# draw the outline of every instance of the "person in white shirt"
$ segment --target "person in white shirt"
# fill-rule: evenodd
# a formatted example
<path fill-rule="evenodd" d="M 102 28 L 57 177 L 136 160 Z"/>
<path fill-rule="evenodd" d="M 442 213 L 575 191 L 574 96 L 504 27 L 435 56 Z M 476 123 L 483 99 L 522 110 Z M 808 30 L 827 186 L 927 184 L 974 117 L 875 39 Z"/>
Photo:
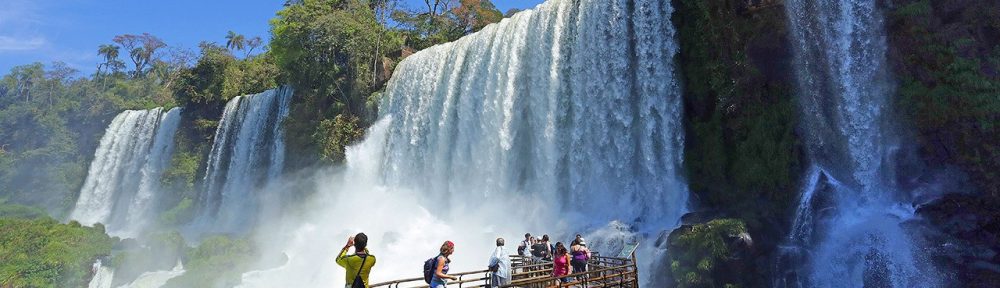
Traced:
<path fill-rule="evenodd" d="M 505 250 L 504 247 L 505 242 L 503 238 L 497 238 L 496 243 L 497 246 L 490 258 L 488 267 L 491 272 L 491 279 L 489 287 L 501 287 L 499 286 L 510 284 L 511 278 L 511 261 L 509 256 Z"/>
<path fill-rule="evenodd" d="M 517 252 L 519 256 L 526 256 L 528 250 L 532 244 L 534 244 L 533 238 L 532 238 L 530 233 L 526 233 L 525 236 L 525 240 L 521 241 L 518 247 Z"/>

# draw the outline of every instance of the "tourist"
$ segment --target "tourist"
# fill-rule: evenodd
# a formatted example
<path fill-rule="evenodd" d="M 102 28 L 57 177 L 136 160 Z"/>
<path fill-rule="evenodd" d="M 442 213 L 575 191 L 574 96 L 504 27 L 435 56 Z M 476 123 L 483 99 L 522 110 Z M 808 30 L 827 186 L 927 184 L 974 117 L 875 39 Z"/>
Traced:
<path fill-rule="evenodd" d="M 451 262 L 450 257 L 454 252 L 454 243 L 450 241 L 445 241 L 440 248 L 440 254 L 437 258 L 437 264 L 431 279 L 430 284 L 430 288 L 441 288 L 446 287 L 447 280 L 457 280 L 458 278 L 448 274 L 450 263 Z"/>
<path fill-rule="evenodd" d="M 586 272 L 587 266 L 587 262 L 591 255 L 589 248 L 587 248 L 586 243 L 584 239 L 581 235 L 577 235 L 577 237 L 574 241 L 570 248 L 572 256 L 571 264 L 573 268 L 573 274 L 579 273 Z"/>
<path fill-rule="evenodd" d="M 558 279 L 564 283 L 568 282 L 568 277 L 564 277 L 569 274 L 570 257 L 568 252 L 566 248 L 562 242 L 555 243 L 555 251 L 553 255 L 553 269 L 552 276 Z"/>
<path fill-rule="evenodd" d="M 531 253 L 533 262 L 539 262 L 543 260 L 549 258 L 547 253 L 549 250 L 546 244 L 542 240 L 542 238 L 536 238 L 531 246 Z"/>
<path fill-rule="evenodd" d="M 365 233 L 360 233 L 349 238 L 346 245 L 342 249 L 335 262 L 346 270 L 346 283 L 345 287 L 350 288 L 367 288 L 370 273 L 373 267 L 376 263 L 376 259 L 374 255 L 370 255 L 367 246 L 368 239 Z M 347 255 L 348 249 L 354 246 L 354 254 Z"/>
<path fill-rule="evenodd" d="M 523 257 L 526 256 L 526 250 L 530 248 L 533 243 L 533 238 L 532 238 L 530 233 L 526 233 L 525 236 L 525 240 L 521 241 L 517 249 L 518 255 Z"/>
<path fill-rule="evenodd" d="M 550 261 L 552 260 L 552 256 L 554 249 L 555 251 L 554 246 L 550 241 L 549 236 L 545 233 L 542 237 L 541 242 L 546 246 L 544 246 L 546 250 L 544 259 Z"/>
<path fill-rule="evenodd" d="M 498 287 L 509 284 L 511 280 L 511 261 L 509 256 L 505 250 L 504 247 L 505 242 L 503 238 L 496 238 L 496 248 L 490 258 L 488 267 L 491 272 L 490 287 Z"/>

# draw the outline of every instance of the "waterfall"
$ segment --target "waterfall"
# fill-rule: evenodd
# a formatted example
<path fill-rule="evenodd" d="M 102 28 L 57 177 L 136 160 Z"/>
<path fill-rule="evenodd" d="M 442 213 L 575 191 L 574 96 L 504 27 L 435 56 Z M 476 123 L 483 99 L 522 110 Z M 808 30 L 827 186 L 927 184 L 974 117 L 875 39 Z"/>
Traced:
<path fill-rule="evenodd" d="M 376 282 L 419 275 L 419 262 L 433 256 L 444 240 L 454 240 L 460 252 L 453 256 L 452 271 L 481 270 L 497 236 L 506 237 L 511 249 L 524 233 L 547 234 L 566 243 L 574 235 L 621 222 L 644 236 L 675 227 L 686 208 L 689 193 L 681 175 L 683 143 L 681 96 L 672 61 L 678 49 L 668 0 L 551 0 L 459 40 L 425 49 L 400 62 L 387 86 L 380 109 L 383 119 L 369 130 L 366 141 L 348 149 L 346 169 L 320 175 L 317 184 L 320 194 L 308 204 L 309 214 L 288 224 L 272 224 L 261 242 L 272 243 L 274 252 L 287 254 L 289 261 L 281 268 L 244 274 L 245 287 L 324 287 L 342 285 L 344 279 L 330 259 L 337 255 L 342 239 L 361 231 L 369 234 L 369 248 L 380 261 L 371 278 Z M 654 274 L 647 266 L 644 275 Z"/>
<path fill-rule="evenodd" d="M 101 260 L 97 260 L 92 266 L 93 277 L 89 283 L 87 288 L 111 288 L 114 272 L 111 268 L 104 266 Z"/>
<path fill-rule="evenodd" d="M 124 111 L 114 118 L 101 139 L 76 205 L 70 217 L 86 225 L 91 225 L 98 222 L 106 224 L 110 232 L 127 236 L 133 236 L 146 226 L 149 210 L 155 209 L 158 186 L 163 169 L 168 165 L 173 152 L 173 137 L 179 125 L 181 109 L 176 108 L 164 113 L 162 107 L 150 110 Z"/>
<path fill-rule="evenodd" d="M 132 282 L 126 285 L 119 286 L 119 288 L 157 288 L 161 287 L 169 281 L 169 280 L 184 274 L 186 271 L 180 261 L 170 270 L 146 272 L 140 275 Z"/>
<path fill-rule="evenodd" d="M 802 263 L 785 263 L 790 266 L 802 266 L 790 275 L 778 276 L 777 286 L 858 287 L 866 286 L 893 287 L 926 287 L 938 285 L 931 265 L 923 262 L 916 243 L 900 224 L 912 217 L 913 206 L 898 200 L 905 198 L 894 183 L 894 167 L 890 164 L 899 140 L 887 112 L 893 87 L 886 62 L 887 47 L 882 12 L 875 1 L 852 0 L 848 1 L 823 0 L 817 1 L 791 0 L 786 2 L 794 42 L 800 106 L 803 120 L 802 129 L 806 136 L 809 157 L 813 164 L 805 184 L 788 243 Z M 832 209 L 814 209 L 814 205 L 830 205 Z"/>
<path fill-rule="evenodd" d="M 459 195 L 474 201 L 508 197 L 512 194 L 530 194 L 566 204 L 568 210 L 595 211 L 587 216 L 595 220 L 645 220 L 655 223 L 679 219 L 687 200 L 685 184 L 678 178 L 683 148 L 681 99 L 671 60 L 677 49 L 669 17 L 673 8 L 661 1 L 550 1 L 537 8 L 452 43 L 436 46 L 411 56 L 400 64 L 387 88 L 382 113 L 393 117 L 387 144 L 387 181 L 401 183 L 416 180 L 418 185 L 442 199 Z"/>
<path fill-rule="evenodd" d="M 238 232 L 248 228 L 254 223 L 259 200 L 258 192 L 283 170 L 285 151 L 281 126 L 283 119 L 287 116 L 290 101 L 293 91 L 289 88 L 279 88 L 252 95 L 235 97 L 227 103 L 215 134 L 214 141 L 208 159 L 203 188 L 198 199 L 199 211 L 197 223 L 200 231 L 225 232 Z"/>

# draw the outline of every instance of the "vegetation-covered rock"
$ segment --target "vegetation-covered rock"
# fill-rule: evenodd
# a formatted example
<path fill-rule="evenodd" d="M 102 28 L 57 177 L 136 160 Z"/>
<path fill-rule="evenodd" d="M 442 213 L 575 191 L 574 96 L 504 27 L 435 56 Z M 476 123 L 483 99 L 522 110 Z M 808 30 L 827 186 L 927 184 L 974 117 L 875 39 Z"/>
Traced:
<path fill-rule="evenodd" d="M 115 240 L 104 234 L 103 227 L 82 227 L 78 223 L 62 224 L 50 218 L 31 219 L 21 219 L 0 217 L 0 287 L 85 287 L 91 276 L 91 266 L 100 257 L 109 255 Z"/>
<path fill-rule="evenodd" d="M 743 222 L 736 219 L 716 219 L 703 224 L 685 225 L 673 231 L 669 236 L 670 266 L 668 272 L 678 288 L 692 287 L 755 287 L 752 277 L 753 265 L 747 265 L 753 246 L 753 242 Z"/>
<path fill-rule="evenodd" d="M 257 248 L 247 239 L 234 239 L 224 236 L 214 236 L 202 240 L 198 247 L 188 249 L 185 255 L 185 273 L 168 281 L 164 287 L 168 288 L 175 287 L 191 288 L 210 287 L 233 287 L 241 282 L 241 275 L 252 268 L 258 256 Z"/>

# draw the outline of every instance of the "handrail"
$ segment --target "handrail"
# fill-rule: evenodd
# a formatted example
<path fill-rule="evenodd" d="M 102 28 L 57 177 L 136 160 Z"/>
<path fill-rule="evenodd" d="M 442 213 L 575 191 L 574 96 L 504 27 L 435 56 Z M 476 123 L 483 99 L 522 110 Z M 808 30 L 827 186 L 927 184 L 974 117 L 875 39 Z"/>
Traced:
<path fill-rule="evenodd" d="M 576 281 L 565 283 L 560 282 L 557 278 L 551 276 L 553 265 L 552 261 L 538 260 L 511 254 L 512 260 L 521 260 L 512 267 L 511 283 L 500 287 L 520 287 L 525 286 L 536 287 L 564 287 L 581 284 L 585 287 L 602 287 L 613 284 L 622 287 L 638 287 L 638 271 L 634 259 L 594 256 L 587 262 L 591 269 L 585 272 L 570 274 L 562 277 L 575 277 Z M 451 274 L 460 279 L 448 283 L 449 287 L 470 288 L 480 288 L 489 286 L 489 281 L 492 275 L 489 269 Z M 374 288 L 384 287 L 389 288 L 430 288 L 424 281 L 423 277 L 389 281 L 370 285 L 369 287 Z"/>
<path fill-rule="evenodd" d="M 420 281 L 424 281 L 423 276 L 418 278 L 410 278 L 406 279 L 396 280 L 369 285 L 369 287 L 373 287 L 388 286 L 395 284 L 400 284 L 410 282 Z M 460 277 L 468 275 L 487 273 L 490 270 L 478 270 L 480 271 L 475 271 L 456 273 L 449 275 Z M 482 279 L 470 280 L 450 282 L 451 283 L 458 284 L 477 281 L 486 279 L 484 278 Z"/>
<path fill-rule="evenodd" d="M 634 273 L 635 264 L 630 264 L 626 265 L 592 270 L 589 271 L 571 274 L 562 277 L 574 277 L 587 276 L 593 274 L 615 270 L 626 270 L 626 272 L 629 267 L 634 269 L 628 274 Z M 546 277 L 546 278 L 528 281 L 514 281 L 510 284 L 501 287 L 517 287 L 526 285 L 539 284 L 558 279 L 551 277 Z"/>

